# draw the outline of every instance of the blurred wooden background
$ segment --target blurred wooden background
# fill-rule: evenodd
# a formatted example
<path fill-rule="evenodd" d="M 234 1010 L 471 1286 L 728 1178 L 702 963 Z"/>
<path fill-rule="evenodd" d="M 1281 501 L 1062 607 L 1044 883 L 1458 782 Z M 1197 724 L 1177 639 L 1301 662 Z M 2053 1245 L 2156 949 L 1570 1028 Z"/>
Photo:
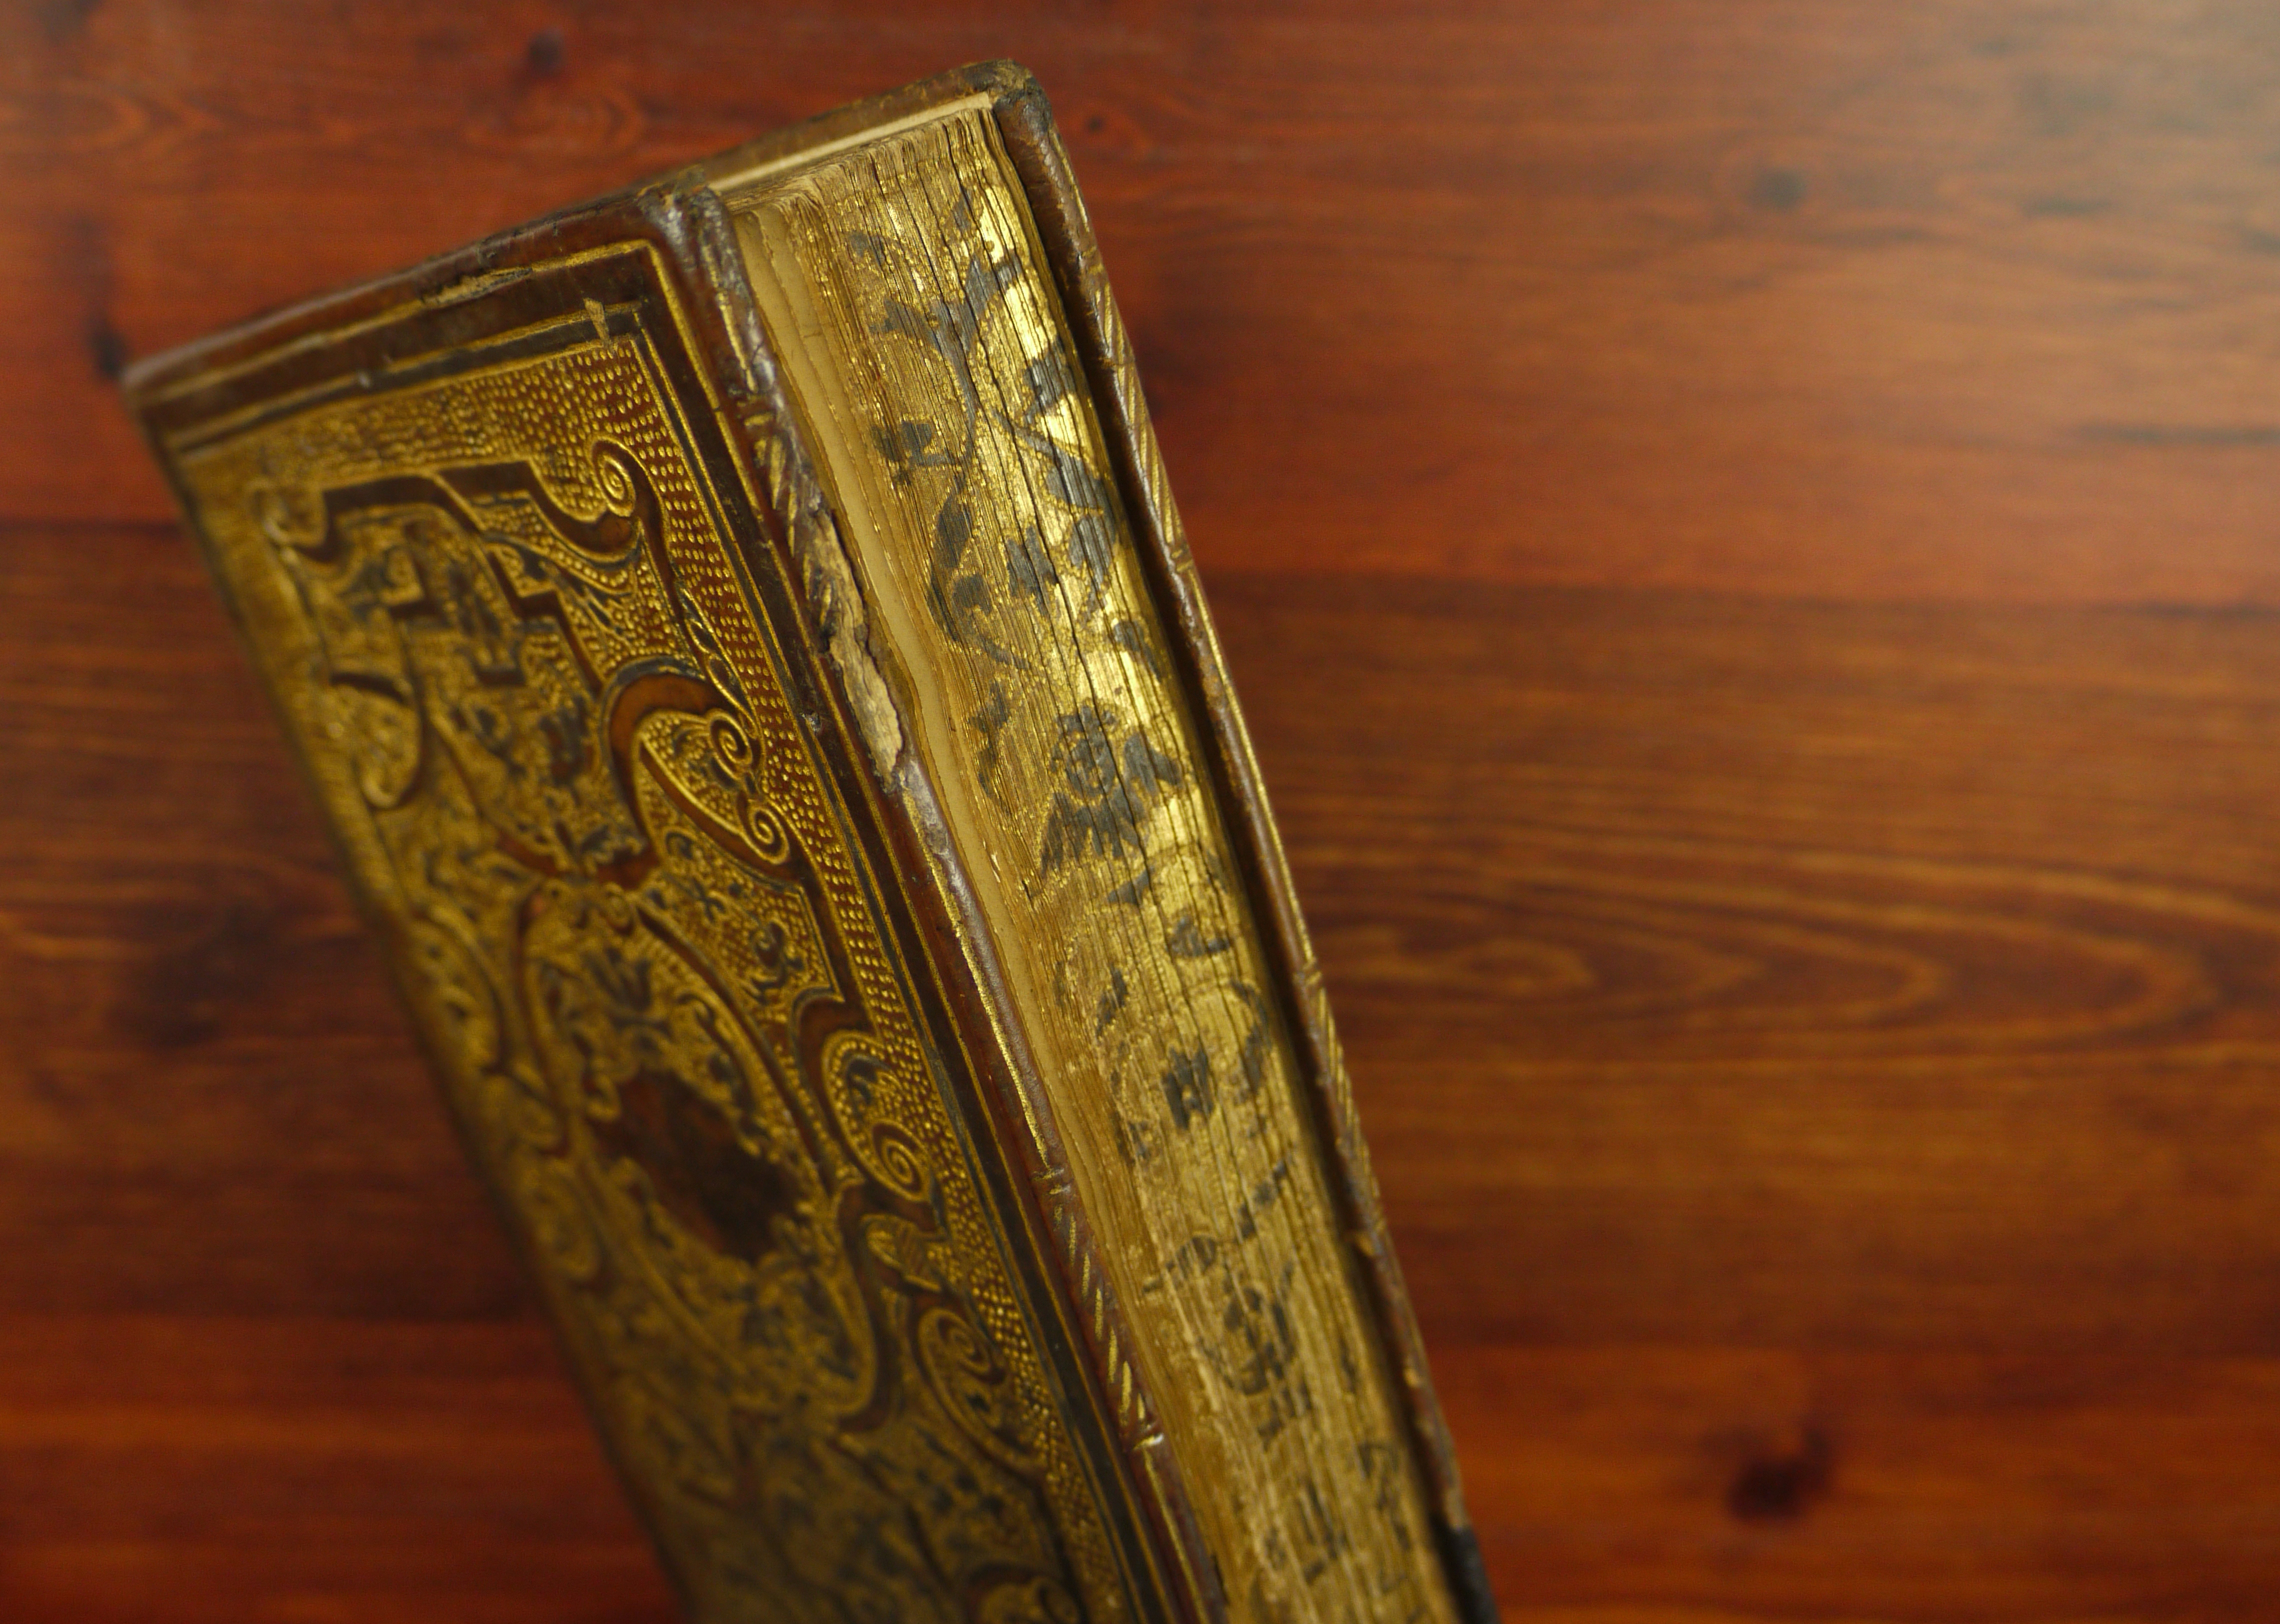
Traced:
<path fill-rule="evenodd" d="M 669 1608 L 348 912 L 309 804 L 105 377 L 126 358 L 405 261 L 955 62 L 1011 54 L 1052 92 L 1124 305 L 1341 1011 L 1392 1218 L 1463 1453 L 1491 1573 L 1513 1624 L 2269 1619 L 2280 1584 L 2280 12 L 2267 0 L 1550 0 L 1544 4 L 660 5 L 602 1 L 204 6 L 167 0 L 12 0 L 0 18 L 0 1614 L 10 1620 L 662 1621 Z"/>

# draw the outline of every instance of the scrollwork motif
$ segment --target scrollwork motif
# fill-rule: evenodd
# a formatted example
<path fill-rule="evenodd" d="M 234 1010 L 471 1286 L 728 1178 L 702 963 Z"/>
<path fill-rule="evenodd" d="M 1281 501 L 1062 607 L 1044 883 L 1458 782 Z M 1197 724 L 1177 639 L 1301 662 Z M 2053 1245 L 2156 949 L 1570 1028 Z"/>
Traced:
<path fill-rule="evenodd" d="M 1116 1574 L 990 1241 L 989 1217 L 854 882 L 859 871 L 748 622 L 690 573 L 674 503 L 690 480 L 638 389 L 620 397 L 620 427 L 571 452 L 514 452 L 469 432 L 458 456 L 371 455 L 480 419 L 431 400 L 396 435 L 343 413 L 330 458 L 309 453 L 322 431 L 243 455 L 234 501 L 243 539 L 225 563 L 271 604 L 304 653 L 280 687 L 360 852 L 367 889 L 396 914 L 412 993 L 491 1175 L 506 1193 L 623 1458 L 705 1616 L 949 1620 L 1124 1617 Z"/>

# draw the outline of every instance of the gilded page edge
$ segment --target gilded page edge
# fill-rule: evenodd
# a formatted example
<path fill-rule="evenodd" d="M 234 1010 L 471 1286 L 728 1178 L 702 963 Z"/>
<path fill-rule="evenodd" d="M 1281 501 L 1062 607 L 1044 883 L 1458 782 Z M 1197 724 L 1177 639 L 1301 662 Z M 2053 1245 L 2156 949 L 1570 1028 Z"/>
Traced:
<path fill-rule="evenodd" d="M 1275 997 L 1298 1043 L 1301 1111 L 1317 1140 L 1327 1186 L 1352 1251 L 1364 1313 L 1391 1378 L 1395 1412 L 1424 1487 L 1432 1547 L 1459 1617 L 1467 1624 L 1493 1624 L 1498 1616 L 1459 1489 L 1455 1464 L 1379 1205 L 1326 998 L 1249 743 L 1177 517 L 1129 349 L 1100 266 L 1098 250 L 1041 90 L 1026 73 L 1006 64 L 997 96 L 959 96 L 750 168 L 732 171 L 717 189 L 732 215 L 748 196 L 857 148 L 985 106 L 1082 366 L 1151 595 L 1154 596 L 1183 686 L 1201 712 L 1213 785 L 1275 981 Z M 969 921 L 961 944 L 1002 1000 L 1006 984 L 979 907 L 960 871 L 963 859 L 938 811 L 915 749 L 906 749 L 893 775 L 906 810 L 926 834 L 933 873 L 944 901 Z M 1019 1032 L 991 1003 L 984 1014 L 1021 1076 L 1014 1094 L 1023 1112 L 1051 1117 L 1050 1099 Z M 1215 1619 L 1225 1610 L 1206 1556 L 1197 1600 Z M 831 481 L 818 456 L 809 470 L 824 485 Z M 838 537 L 844 568 L 853 545 Z M 866 661 L 882 657 L 865 639 Z"/>
<path fill-rule="evenodd" d="M 1427 1474 L 1444 1567 L 1467 1624 L 1497 1624 L 1499 1616 L 1464 1499 L 1454 1447 L 1431 1382 L 1421 1338 L 1384 1219 L 1327 995 L 1255 756 L 1171 490 L 1132 350 L 1081 192 L 1042 88 L 1025 73 L 992 107 L 1004 150 L 1023 188 L 1078 349 L 1147 573 L 1172 635 L 1167 641 L 1205 715 L 1218 795 L 1235 814 L 1228 820 L 1269 953 L 1279 959 L 1278 988 L 1307 1062 L 1306 1089 L 1369 1291 L 1368 1305 L 1396 1371 L 1416 1459 Z"/>
<path fill-rule="evenodd" d="M 1113 1294 L 1103 1289 L 1106 1274 L 1090 1220 L 1069 1178 L 1050 1097 L 1019 1025 L 1005 1019 L 1011 995 L 945 818 L 896 709 L 877 724 L 868 757 L 886 824 L 901 823 L 924 859 L 895 875 L 915 914 L 939 918 L 953 939 L 934 965 L 936 976 L 971 985 L 962 1020 L 983 1029 L 967 1047 L 972 1073 L 997 1095 L 999 1129 L 1028 1166 L 1037 1226 L 1053 1244 L 1038 1247 L 1060 1276 L 1057 1306 L 1090 1356 L 1089 1371 L 1152 1522 L 1165 1574 L 1178 1576 L 1167 1589 L 1193 1618 L 1215 1623 L 1227 1618 L 1226 1604 L 1143 1375 L 1126 1353 L 1135 1341 Z M 738 258 L 734 296 L 724 275 L 720 296 L 726 319 L 750 326 L 754 353 L 769 358 L 740 421 L 763 497 L 792 538 L 794 588 L 807 610 L 807 634 L 828 654 L 824 664 L 842 685 L 859 685 L 894 707 L 893 685 L 882 669 L 884 646 L 874 643 L 848 543 L 839 535 L 821 460 L 806 450 L 803 415 L 794 404 L 759 317 L 759 300 Z M 759 178 L 762 185 L 802 165 L 773 165 Z M 982 110 L 961 97 L 944 112 Z M 933 120 L 929 115 L 896 122 L 896 130 Z M 712 193 L 724 218 L 730 200 Z M 835 154 L 861 142 L 831 143 Z"/>

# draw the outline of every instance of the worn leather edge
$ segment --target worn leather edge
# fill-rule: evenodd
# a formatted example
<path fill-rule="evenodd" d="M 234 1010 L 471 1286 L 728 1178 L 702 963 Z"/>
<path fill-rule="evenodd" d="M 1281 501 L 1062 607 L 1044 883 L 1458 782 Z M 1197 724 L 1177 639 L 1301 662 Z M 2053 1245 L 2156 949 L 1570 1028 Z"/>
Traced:
<path fill-rule="evenodd" d="M 1433 1507 L 1436 1539 L 1452 1591 L 1467 1624 L 1497 1624 L 1498 1615 L 1464 1503 L 1453 1446 L 1432 1387 L 1422 1343 L 1384 1220 L 1320 968 L 1298 905 L 1289 867 L 1170 489 L 1131 350 L 1086 212 L 1041 88 L 1025 72 L 1011 70 L 993 106 L 1000 134 L 1022 185 L 1071 323 L 1159 604 L 1169 610 L 1174 658 L 1208 724 L 1215 779 L 1292 1025 L 1307 1063 L 1308 1095 L 1338 1201 L 1398 1387 Z"/>

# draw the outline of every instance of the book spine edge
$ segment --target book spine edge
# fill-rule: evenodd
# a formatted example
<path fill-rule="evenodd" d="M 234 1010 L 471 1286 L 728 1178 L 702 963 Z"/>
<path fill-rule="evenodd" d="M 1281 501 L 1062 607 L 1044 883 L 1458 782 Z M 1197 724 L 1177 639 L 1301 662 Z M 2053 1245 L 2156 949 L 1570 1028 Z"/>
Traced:
<path fill-rule="evenodd" d="M 1179 631 L 1174 650 L 1201 703 L 1232 835 L 1252 880 L 1253 901 L 1288 990 L 1307 1074 L 1306 1093 L 1331 1171 L 1334 1194 L 1367 1289 L 1369 1308 L 1390 1358 L 1435 1518 L 1434 1536 L 1452 1590 L 1467 1624 L 1498 1624 L 1498 1615 L 1465 1504 L 1452 1440 L 1432 1387 L 1423 1346 L 1383 1213 L 1321 973 L 1298 908 L 1287 861 L 1170 489 L 1133 354 L 1074 174 L 1041 89 L 1022 74 L 1004 86 L 994 106 L 999 134 L 1025 191 L 1073 330 L 1153 583 Z"/>

